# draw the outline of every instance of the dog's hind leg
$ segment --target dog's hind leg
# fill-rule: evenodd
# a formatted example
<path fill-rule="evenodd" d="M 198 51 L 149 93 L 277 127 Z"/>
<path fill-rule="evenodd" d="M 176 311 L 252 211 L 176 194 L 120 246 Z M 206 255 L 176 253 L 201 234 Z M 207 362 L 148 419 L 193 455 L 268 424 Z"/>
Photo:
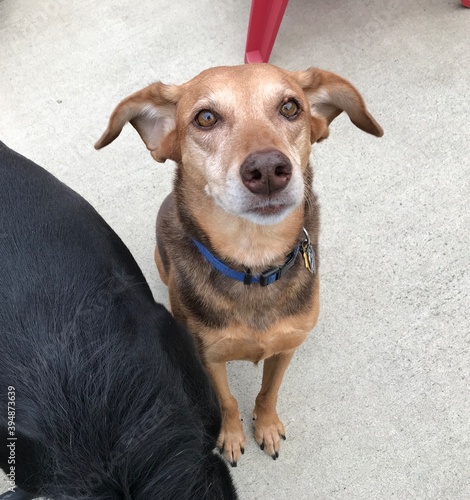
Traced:
<path fill-rule="evenodd" d="M 246 440 L 241 420 L 237 402 L 230 391 L 226 370 L 226 362 L 208 363 L 207 368 L 215 387 L 218 396 L 222 414 L 222 427 L 217 442 L 217 446 L 221 452 L 233 467 L 237 466 L 237 463 L 244 451 Z"/>
<path fill-rule="evenodd" d="M 156 226 L 156 237 L 157 243 L 155 248 L 154 257 L 159 273 L 160 277 L 164 284 L 168 286 L 170 267 L 170 260 L 167 254 L 165 244 L 165 228 L 172 225 L 171 218 L 175 212 L 174 194 L 170 193 L 161 204 L 157 217 Z"/>
<path fill-rule="evenodd" d="M 164 284 L 168 286 L 168 276 L 167 274 L 161 258 L 161 253 L 160 255 L 158 244 L 157 244 L 155 248 L 154 254 L 154 258 L 157 268 L 158 269 L 160 278 Z"/>
<path fill-rule="evenodd" d="M 296 349 L 291 350 L 282 352 L 265 360 L 263 370 L 262 387 L 257 397 L 253 415 L 255 422 L 255 438 L 261 449 L 267 452 L 273 459 L 277 459 L 279 455 L 280 443 L 280 437 L 285 438 L 285 429 L 277 414 L 276 409 L 278 394 L 282 381 L 283 377 Z"/>

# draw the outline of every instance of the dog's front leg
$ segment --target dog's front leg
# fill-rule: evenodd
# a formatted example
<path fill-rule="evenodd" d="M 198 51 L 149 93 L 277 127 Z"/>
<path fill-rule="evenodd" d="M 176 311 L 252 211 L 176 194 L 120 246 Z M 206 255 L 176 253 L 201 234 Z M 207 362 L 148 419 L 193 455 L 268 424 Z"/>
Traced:
<path fill-rule="evenodd" d="M 280 447 L 280 436 L 285 440 L 285 429 L 277 414 L 276 409 L 277 399 L 282 380 L 288 365 L 296 349 L 292 349 L 273 356 L 264 361 L 263 371 L 262 386 L 260 391 L 257 397 L 253 415 L 255 422 L 255 438 L 261 449 L 266 451 L 274 460 L 278 458 Z"/>
<path fill-rule="evenodd" d="M 217 442 L 217 446 L 221 452 L 234 468 L 244 451 L 246 440 L 241 420 L 237 402 L 230 391 L 226 370 L 226 362 L 219 363 L 207 363 L 207 369 L 211 377 L 218 395 L 222 413 L 222 427 Z"/>

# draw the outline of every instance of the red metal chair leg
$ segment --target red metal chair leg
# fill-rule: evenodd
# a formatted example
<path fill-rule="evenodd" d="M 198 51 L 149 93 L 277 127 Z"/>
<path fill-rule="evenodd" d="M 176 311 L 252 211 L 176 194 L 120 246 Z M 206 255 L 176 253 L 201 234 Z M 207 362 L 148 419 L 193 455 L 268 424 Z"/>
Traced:
<path fill-rule="evenodd" d="M 289 0 L 252 0 L 245 53 L 245 63 L 264 62 L 268 62 L 288 1 Z"/>

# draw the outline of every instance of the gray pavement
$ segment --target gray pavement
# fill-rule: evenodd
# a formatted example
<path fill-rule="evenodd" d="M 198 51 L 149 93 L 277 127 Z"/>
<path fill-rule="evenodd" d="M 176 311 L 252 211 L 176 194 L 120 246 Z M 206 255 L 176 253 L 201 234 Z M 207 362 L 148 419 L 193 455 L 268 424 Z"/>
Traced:
<path fill-rule="evenodd" d="M 370 110 L 386 131 L 380 140 L 359 132 L 343 115 L 332 124 L 330 138 L 314 148 L 315 185 L 322 205 L 321 259 L 322 304 L 319 324 L 292 362 L 281 389 L 279 411 L 288 435 L 276 462 L 260 451 L 252 438 L 250 414 L 260 382 L 261 369 L 244 362 L 231 363 L 229 375 L 249 436 L 245 455 L 233 473 L 242 500 L 292 499 L 333 500 L 403 499 L 469 500 L 470 496 L 470 354 L 469 350 L 470 260 L 470 9 L 462 9 L 458 0 L 420 0 L 364 1 L 290 0 L 270 62 L 289 69 L 303 69 L 313 65 L 333 71 L 351 80 L 361 90 Z M 154 221 L 159 204 L 171 188 L 173 165 L 154 163 L 132 127 L 127 127 L 113 145 L 97 153 L 92 146 L 105 128 L 109 114 L 120 99 L 157 79 L 180 84 L 210 66 L 242 63 L 250 1 L 130 0 L 0 0 L 0 140 L 43 166 L 87 198 L 126 242 L 147 276 L 157 300 L 167 303 L 167 291 L 159 280 L 153 261 Z"/>

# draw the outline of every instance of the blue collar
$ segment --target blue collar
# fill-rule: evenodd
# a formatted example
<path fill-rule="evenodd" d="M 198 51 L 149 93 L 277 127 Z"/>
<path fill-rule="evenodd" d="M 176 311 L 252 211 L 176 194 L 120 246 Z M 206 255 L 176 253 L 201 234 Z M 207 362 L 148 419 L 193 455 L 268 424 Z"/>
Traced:
<path fill-rule="evenodd" d="M 295 249 L 288 255 L 284 264 L 267 270 L 258 275 L 252 275 L 249 269 L 246 273 L 233 270 L 215 257 L 210 251 L 199 242 L 193 238 L 192 241 L 196 247 L 208 262 L 220 272 L 226 276 L 232 279 L 243 282 L 246 285 L 250 285 L 253 283 L 260 283 L 261 286 L 266 286 L 273 283 L 281 278 L 294 264 L 297 256 L 301 248 L 301 245 L 297 245 Z"/>

